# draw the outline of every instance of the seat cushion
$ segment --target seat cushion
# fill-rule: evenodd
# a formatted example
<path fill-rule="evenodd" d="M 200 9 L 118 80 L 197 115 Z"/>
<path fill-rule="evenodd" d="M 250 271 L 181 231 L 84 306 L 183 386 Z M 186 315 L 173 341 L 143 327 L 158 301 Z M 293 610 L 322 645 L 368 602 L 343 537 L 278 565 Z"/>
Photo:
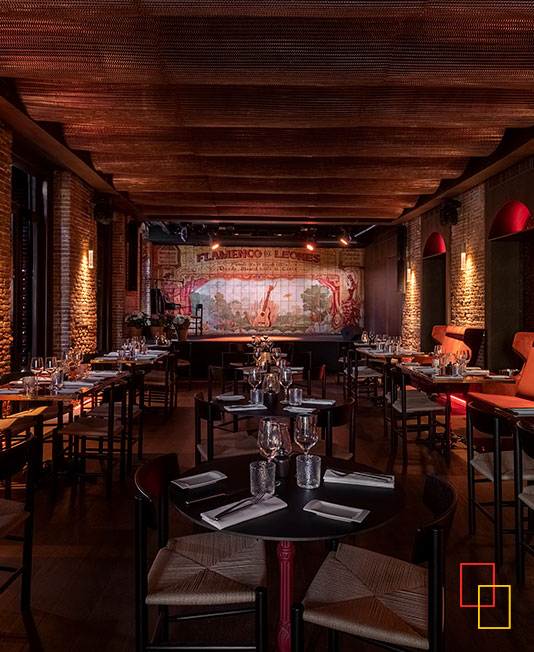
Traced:
<path fill-rule="evenodd" d="M 82 417 L 65 426 L 61 431 L 61 432 L 66 435 L 96 437 L 106 437 L 108 434 L 108 421 L 104 419 L 98 419 L 86 417 Z M 119 435 L 123 426 L 120 420 L 115 420 L 113 432 L 114 435 Z"/>
<path fill-rule="evenodd" d="M 491 481 L 494 479 L 493 464 L 494 459 L 492 451 L 487 453 L 479 453 L 469 462 L 474 468 Z M 501 476 L 503 480 L 514 480 L 514 451 L 501 451 Z M 534 460 L 526 455 L 523 455 L 523 476 L 524 480 L 534 480 Z"/>
<path fill-rule="evenodd" d="M 516 396 L 496 394 L 488 394 L 473 392 L 475 393 L 469 393 L 468 400 L 485 403 L 493 407 L 497 407 L 505 409 L 522 408 L 534 408 L 534 401 L 533 401 Z"/>
<path fill-rule="evenodd" d="M 382 378 L 383 374 L 376 370 L 366 366 L 359 366 L 357 370 L 357 379 L 360 380 L 375 379 Z M 355 374 L 355 370 L 353 368 L 352 377 L 356 378 Z"/>
<path fill-rule="evenodd" d="M 91 417 L 106 418 L 108 417 L 109 403 L 102 403 L 102 404 L 86 412 L 86 415 Z M 115 403 L 114 410 L 114 417 L 121 417 L 122 404 L 120 403 Z M 137 419 L 141 414 L 141 409 L 136 404 L 132 409 L 132 418 Z M 126 408 L 126 415 L 128 418 L 129 412 L 128 405 Z"/>
<path fill-rule="evenodd" d="M 443 405 L 437 403 L 431 400 L 425 395 L 419 392 L 407 392 L 406 397 L 406 414 L 419 414 L 439 412 L 444 413 L 446 409 Z M 393 404 L 393 408 L 397 413 L 402 413 L 402 403 L 400 399 L 397 399 Z"/>
<path fill-rule="evenodd" d="M 0 539 L 6 536 L 20 525 L 28 518 L 29 514 L 24 508 L 24 504 L 13 500 L 0 499 Z"/>
<path fill-rule="evenodd" d="M 428 601 L 427 572 L 419 566 L 363 549 L 341 544 L 336 552 L 330 553 L 316 575 L 304 599 L 304 620 L 320 626 L 386 643 L 428 650 L 427 625 L 427 605 Z"/>
<path fill-rule="evenodd" d="M 531 509 L 534 510 L 534 485 L 530 485 L 523 488 L 523 492 L 519 495 L 519 499 L 526 505 Z"/>
<path fill-rule="evenodd" d="M 255 437 L 249 436 L 247 432 L 230 432 L 223 430 L 218 430 L 214 435 L 214 458 L 249 454 L 258 452 L 257 441 Z M 203 459 L 207 459 L 207 439 L 202 439 L 197 448 Z"/>
<path fill-rule="evenodd" d="M 255 600 L 255 588 L 265 583 L 265 548 L 262 541 L 244 537 L 239 537 L 218 533 L 208 533 L 170 539 L 165 548 L 159 550 L 148 575 L 148 594 L 146 600 L 146 604 L 173 605 L 214 605 L 248 603 Z"/>

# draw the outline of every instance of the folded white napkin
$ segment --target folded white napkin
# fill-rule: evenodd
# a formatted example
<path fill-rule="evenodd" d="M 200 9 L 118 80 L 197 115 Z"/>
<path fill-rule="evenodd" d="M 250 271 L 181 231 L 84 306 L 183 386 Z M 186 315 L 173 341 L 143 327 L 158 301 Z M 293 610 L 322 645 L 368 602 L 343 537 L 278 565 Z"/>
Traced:
<path fill-rule="evenodd" d="M 303 510 L 330 519 L 349 522 L 361 523 L 370 512 L 369 510 L 357 508 L 319 500 L 312 500 L 305 505 Z"/>
<path fill-rule="evenodd" d="M 104 355 L 104 357 L 109 358 L 114 358 L 118 357 L 118 352 L 109 352 Z"/>
<path fill-rule="evenodd" d="M 348 473 L 345 475 L 338 475 L 328 468 L 323 477 L 324 482 L 358 485 L 364 486 L 390 488 L 394 488 L 395 480 L 395 476 L 385 474 L 379 478 L 376 478 L 368 476 L 363 472 L 356 472 Z"/>
<path fill-rule="evenodd" d="M 222 529 L 236 525 L 239 523 L 254 519 L 282 509 L 287 507 L 287 503 L 276 497 L 268 495 L 264 497 L 261 501 L 227 515 L 217 521 L 213 518 L 233 505 L 242 502 L 239 501 L 201 513 L 201 518 L 208 523 L 218 529 Z"/>
<path fill-rule="evenodd" d="M 315 411 L 314 408 L 310 408 L 294 406 L 288 406 L 290 407 L 285 407 L 284 410 L 285 411 L 296 414 L 311 414 Z"/>
<path fill-rule="evenodd" d="M 228 477 L 225 474 L 217 470 L 210 471 L 185 477 L 187 478 L 173 480 L 172 483 L 183 489 L 192 489 L 207 486 L 217 482 Z"/>
<path fill-rule="evenodd" d="M 112 370 L 104 370 L 100 371 L 90 371 L 89 373 L 89 377 L 97 379 L 102 378 L 113 377 L 117 375 L 117 372 Z"/>
<path fill-rule="evenodd" d="M 452 379 L 456 380 L 457 379 L 463 379 L 463 376 L 456 374 L 453 374 L 449 375 L 436 375 L 436 378 L 441 379 L 448 379 L 448 380 Z"/>
<path fill-rule="evenodd" d="M 215 396 L 217 400 L 226 401 L 230 400 L 230 401 L 234 400 L 237 401 L 242 400 L 246 397 L 245 396 L 240 394 L 223 394 Z"/>
<path fill-rule="evenodd" d="M 293 372 L 302 372 L 304 369 L 304 367 L 298 367 L 290 366 L 289 369 Z"/>
<path fill-rule="evenodd" d="M 22 392 L 21 388 L 1 388 L 0 390 L 0 394 L 21 394 Z"/>
<path fill-rule="evenodd" d="M 302 404 L 305 405 L 309 404 L 311 405 L 315 404 L 320 405 L 333 405 L 337 402 L 333 399 L 313 398 L 303 398 L 302 400 Z"/>
<path fill-rule="evenodd" d="M 92 387 L 96 384 L 97 380 L 95 379 L 91 379 L 86 381 L 64 381 L 63 388 L 66 389 L 74 389 L 88 387 Z"/>
<path fill-rule="evenodd" d="M 225 411 L 230 412 L 240 412 L 254 410 L 264 410 L 268 409 L 266 405 L 260 404 L 247 404 L 245 405 L 228 405 L 224 407 Z"/>
<path fill-rule="evenodd" d="M 503 375 L 489 374 L 488 377 L 489 379 L 496 380 L 509 380 L 510 378 L 511 377 L 507 375 Z"/>

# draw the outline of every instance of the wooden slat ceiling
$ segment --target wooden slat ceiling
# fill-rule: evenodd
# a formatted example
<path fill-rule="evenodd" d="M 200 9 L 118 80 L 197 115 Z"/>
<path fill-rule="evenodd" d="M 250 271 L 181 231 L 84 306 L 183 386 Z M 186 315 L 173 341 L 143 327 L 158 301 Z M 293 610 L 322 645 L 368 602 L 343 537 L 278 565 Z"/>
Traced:
<path fill-rule="evenodd" d="M 534 122 L 534 3 L 530 0 L 379 0 L 240 0 L 215 2 L 210 0 L 4 0 L 0 5 L 0 76 L 13 78 L 28 113 L 35 121 L 61 123 L 69 147 L 90 152 L 95 169 L 112 176 L 116 189 L 127 192 L 147 217 L 187 218 L 280 217 L 300 222 L 306 218 L 328 222 L 350 219 L 363 223 L 392 221 L 415 204 L 419 195 L 433 193 L 443 179 L 458 178 L 470 158 L 486 156 L 496 149 L 507 127 L 530 127 Z"/>

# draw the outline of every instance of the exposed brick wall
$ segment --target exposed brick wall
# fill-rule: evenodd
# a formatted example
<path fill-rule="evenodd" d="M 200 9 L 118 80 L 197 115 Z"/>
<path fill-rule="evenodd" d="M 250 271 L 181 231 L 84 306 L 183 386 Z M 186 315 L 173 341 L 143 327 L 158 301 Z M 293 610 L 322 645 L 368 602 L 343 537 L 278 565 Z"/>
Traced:
<path fill-rule="evenodd" d="M 12 276 L 11 218 L 11 173 L 12 157 L 11 153 L 12 135 L 10 130 L 0 123 L 0 374 L 9 372 L 10 368 L 11 343 L 12 331 L 11 326 L 12 294 L 11 290 Z"/>
<path fill-rule="evenodd" d="M 461 203 L 459 214 L 458 224 L 451 229 L 450 257 L 451 301 L 451 323 L 456 325 L 480 327 L 485 327 L 485 253 L 486 249 L 485 226 L 485 186 L 482 184 L 464 193 L 458 197 Z M 461 252 L 464 243 L 466 247 L 466 269 L 461 271 Z"/>
<path fill-rule="evenodd" d="M 406 263 L 411 265 L 411 272 L 406 282 L 406 289 L 402 315 L 402 338 L 404 346 L 418 350 L 420 349 L 421 329 L 421 279 L 422 273 L 421 230 L 421 217 L 418 217 L 407 224 L 407 238 Z"/>
<path fill-rule="evenodd" d="M 60 171 L 54 173 L 54 350 L 57 355 L 70 347 L 82 352 L 96 351 L 97 343 L 97 303 L 96 299 L 97 281 L 97 226 L 93 217 L 91 188 L 70 172 Z M 94 250 L 94 269 L 88 269 L 88 249 Z"/>
<path fill-rule="evenodd" d="M 112 262 L 113 268 L 111 296 L 112 339 L 111 344 L 112 348 L 116 349 L 122 344 L 125 308 L 126 288 L 126 218 L 124 214 L 120 213 L 115 213 L 112 225 Z"/>

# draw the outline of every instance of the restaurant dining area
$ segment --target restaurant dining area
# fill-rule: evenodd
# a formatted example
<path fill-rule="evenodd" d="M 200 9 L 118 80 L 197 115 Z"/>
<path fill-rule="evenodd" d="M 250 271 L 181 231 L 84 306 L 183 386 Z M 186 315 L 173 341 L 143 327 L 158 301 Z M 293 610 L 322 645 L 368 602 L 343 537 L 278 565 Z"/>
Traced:
<path fill-rule="evenodd" d="M 325 651 L 526 652 L 534 648 L 529 632 L 534 603 L 534 6 L 530 1 L 366 0 L 5 0 L 0 12 L 0 652 Z"/>

